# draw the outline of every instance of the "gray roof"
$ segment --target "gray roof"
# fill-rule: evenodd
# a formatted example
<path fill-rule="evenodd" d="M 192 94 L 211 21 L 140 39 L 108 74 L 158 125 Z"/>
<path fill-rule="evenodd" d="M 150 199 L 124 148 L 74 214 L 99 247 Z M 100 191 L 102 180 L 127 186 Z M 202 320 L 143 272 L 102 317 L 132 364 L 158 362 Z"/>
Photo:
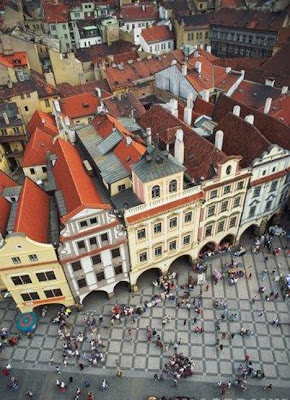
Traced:
<path fill-rule="evenodd" d="M 79 140 L 85 148 L 89 154 L 99 170 L 102 177 L 107 184 L 111 184 L 125 178 L 130 176 L 130 174 L 118 158 L 113 152 L 106 154 L 102 154 L 99 146 L 104 139 L 100 136 L 92 125 L 89 125 L 79 130 L 76 134 Z"/>
<path fill-rule="evenodd" d="M 106 138 L 98 145 L 98 147 L 102 155 L 104 155 L 113 150 L 114 147 L 121 141 L 123 137 L 121 133 L 116 129 Z"/>
<path fill-rule="evenodd" d="M 147 182 L 152 181 L 184 171 L 185 167 L 179 163 L 173 156 L 166 151 L 163 151 L 152 145 L 147 148 L 147 151 L 140 161 L 132 165 L 132 169 L 134 172 L 142 182 Z"/>
<path fill-rule="evenodd" d="M 59 189 L 58 191 L 55 191 L 55 197 L 56 203 L 59 213 L 61 217 L 67 214 L 67 211 L 65 203 L 63 197 L 62 193 Z"/>
<path fill-rule="evenodd" d="M 16 103 L 1 103 L 0 106 L 0 128 L 3 128 L 11 126 L 21 126 L 23 123 L 22 119 L 19 113 Z M 6 124 L 5 120 L 4 119 L 4 112 L 6 113 L 9 120 L 9 124 Z"/>
<path fill-rule="evenodd" d="M 21 184 L 20 186 L 7 187 L 3 189 L 2 194 L 2 196 L 6 198 L 8 197 L 12 197 L 19 196 L 22 189 L 22 188 Z"/>
<path fill-rule="evenodd" d="M 6 231 L 9 233 L 13 232 L 16 216 L 16 214 L 18 206 L 18 202 L 13 202 L 11 206 L 10 213 L 7 225 Z"/>
<path fill-rule="evenodd" d="M 119 192 L 115 195 L 111 197 L 111 200 L 114 206 L 117 210 L 120 210 L 134 207 L 138 205 L 143 204 L 142 203 L 135 193 L 133 191 L 130 187 L 129 189 L 126 189 Z"/>
<path fill-rule="evenodd" d="M 134 119 L 127 117 L 120 117 L 118 119 L 126 129 L 127 129 L 131 132 L 136 132 L 142 131 L 142 127 L 138 124 L 137 123 Z"/>

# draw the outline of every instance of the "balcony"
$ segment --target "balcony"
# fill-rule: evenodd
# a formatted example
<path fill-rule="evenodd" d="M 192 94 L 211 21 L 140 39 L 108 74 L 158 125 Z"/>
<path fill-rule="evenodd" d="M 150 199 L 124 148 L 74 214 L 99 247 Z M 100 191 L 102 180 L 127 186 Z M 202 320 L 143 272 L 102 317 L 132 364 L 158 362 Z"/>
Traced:
<path fill-rule="evenodd" d="M 8 143 L 15 142 L 19 141 L 26 142 L 26 136 L 25 134 L 17 133 L 19 134 L 7 135 L 0 135 L 0 144 L 3 143 Z"/>
<path fill-rule="evenodd" d="M 15 151 L 15 150 L 13 151 L 5 151 L 5 154 L 6 158 L 22 157 L 24 152 L 24 150 L 19 151 Z"/>

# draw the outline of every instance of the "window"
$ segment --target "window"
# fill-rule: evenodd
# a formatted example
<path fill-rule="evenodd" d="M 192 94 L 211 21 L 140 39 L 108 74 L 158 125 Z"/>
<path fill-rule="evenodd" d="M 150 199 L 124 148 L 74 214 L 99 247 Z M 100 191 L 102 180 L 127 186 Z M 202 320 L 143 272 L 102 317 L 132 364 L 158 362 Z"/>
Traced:
<path fill-rule="evenodd" d="M 56 279 L 55 275 L 53 271 L 49 271 L 45 272 L 37 273 L 36 274 L 37 277 L 40 282 L 45 281 L 52 280 Z"/>
<path fill-rule="evenodd" d="M 28 106 L 24 106 L 24 109 L 27 113 L 29 110 Z"/>
<path fill-rule="evenodd" d="M 79 289 L 83 288 L 87 286 L 87 283 L 85 278 L 84 278 L 77 280 L 77 282 Z"/>
<path fill-rule="evenodd" d="M 111 251 L 112 258 L 115 258 L 120 257 L 120 250 L 121 249 L 117 248 L 112 250 Z"/>
<path fill-rule="evenodd" d="M 105 280 L 105 276 L 104 271 L 99 271 L 101 272 L 96 273 L 96 278 L 98 282 Z"/>
<path fill-rule="evenodd" d="M 207 237 L 211 235 L 212 233 L 212 225 L 208 226 L 205 228 L 205 236 Z"/>
<path fill-rule="evenodd" d="M 263 176 L 267 175 L 266 174 L 266 170 L 263 170 L 262 175 Z"/>
<path fill-rule="evenodd" d="M 114 267 L 115 275 L 119 275 L 123 273 L 123 270 L 122 265 L 117 265 L 119 266 Z"/>
<path fill-rule="evenodd" d="M 90 246 L 97 246 L 97 238 L 95 237 L 91 237 L 90 239 L 89 237 L 89 242 Z"/>
<path fill-rule="evenodd" d="M 12 262 L 15 264 L 20 264 L 21 262 L 21 261 L 20 257 L 12 257 Z"/>
<path fill-rule="evenodd" d="M 215 189 L 210 192 L 210 197 L 211 199 L 217 197 L 217 189 Z"/>
<path fill-rule="evenodd" d="M 91 257 L 92 264 L 95 265 L 100 264 L 101 262 L 101 256 L 99 255 L 95 255 Z"/>
<path fill-rule="evenodd" d="M 225 212 L 227 210 L 228 206 L 228 201 L 224 201 L 223 203 L 222 201 L 221 208 L 221 212 Z"/>
<path fill-rule="evenodd" d="M 77 242 L 77 246 L 79 250 L 83 250 L 84 249 L 85 251 L 86 248 L 84 240 Z"/>
<path fill-rule="evenodd" d="M 208 209 L 208 217 L 213 216 L 215 213 L 215 206 L 210 206 Z"/>
<path fill-rule="evenodd" d="M 138 240 L 142 240 L 142 239 L 146 238 L 146 233 L 145 228 L 143 228 L 137 231 L 137 236 Z"/>
<path fill-rule="evenodd" d="M 244 185 L 244 181 L 239 181 L 237 184 L 237 189 L 239 190 L 243 189 Z"/>
<path fill-rule="evenodd" d="M 158 223 L 154 225 L 154 234 L 156 234 L 161 233 L 162 229 L 162 227 L 161 223 Z"/>
<path fill-rule="evenodd" d="M 51 25 L 51 30 L 56 30 L 56 26 L 55 25 Z"/>
<path fill-rule="evenodd" d="M 40 298 L 37 292 L 31 292 L 33 293 L 29 293 L 21 294 L 22 299 L 25 301 L 27 301 L 36 300 Z"/>
<path fill-rule="evenodd" d="M 232 217 L 230 220 L 230 225 L 229 223 L 230 228 L 236 226 L 237 217 Z"/>
<path fill-rule="evenodd" d="M 275 172 L 276 171 L 276 167 L 273 167 L 272 170 L 272 172 Z"/>
<path fill-rule="evenodd" d="M 252 206 L 251 208 L 250 206 L 249 217 L 253 217 L 255 215 L 256 207 L 257 206 Z"/>
<path fill-rule="evenodd" d="M 147 260 L 147 252 L 143 252 L 139 254 L 139 261 L 142 262 L 146 262 Z"/>
<path fill-rule="evenodd" d="M 173 217 L 175 218 L 171 218 L 169 224 L 170 228 L 178 227 L 177 226 L 177 217 Z"/>
<path fill-rule="evenodd" d="M 66 34 L 64 34 L 64 38 L 67 39 L 68 39 L 68 35 Z"/>
<path fill-rule="evenodd" d="M 63 23 L 62 27 L 65 31 L 66 28 L 66 25 L 64 24 Z"/>
<path fill-rule="evenodd" d="M 62 292 L 61 289 L 52 289 L 50 290 L 44 290 L 44 292 L 47 298 L 51 298 L 55 297 L 62 296 Z"/>
<path fill-rule="evenodd" d="M 87 221 L 81 221 L 79 224 L 81 228 L 87 227 L 88 225 Z"/>
<path fill-rule="evenodd" d="M 103 242 L 107 242 L 108 240 L 108 234 L 106 233 L 104 234 L 102 234 L 101 237 L 101 241 Z"/>
<path fill-rule="evenodd" d="M 80 261 L 76 261 L 76 262 L 71 263 L 71 266 L 74 272 L 79 271 L 77 270 L 81 270 L 81 263 Z"/>
<path fill-rule="evenodd" d="M 33 254 L 29 255 L 29 257 L 30 261 L 34 262 L 32 261 L 38 261 L 38 258 L 36 254 Z"/>
<path fill-rule="evenodd" d="M 258 197 L 259 196 L 261 191 L 261 187 L 259 186 L 257 187 L 255 187 L 253 195 L 253 197 Z"/>
<path fill-rule="evenodd" d="M 32 282 L 29 275 L 21 275 L 23 276 L 19 276 L 13 277 L 11 278 L 15 286 L 18 286 L 19 285 L 32 283 Z"/>
<path fill-rule="evenodd" d="M 224 194 L 226 194 L 230 193 L 231 189 L 231 187 L 232 186 L 228 185 L 224 187 Z"/>
<path fill-rule="evenodd" d="M 185 212 L 184 219 L 184 223 L 188 223 L 192 221 L 192 213 L 191 211 L 186 213 Z"/>
<path fill-rule="evenodd" d="M 162 246 L 157 246 L 154 250 L 155 257 L 160 257 L 162 254 Z"/>
<path fill-rule="evenodd" d="M 183 245 L 189 245 L 190 243 L 190 235 L 187 235 L 183 237 Z"/>
<path fill-rule="evenodd" d="M 221 221 L 218 223 L 217 232 L 220 232 L 224 230 L 225 221 Z"/>
<path fill-rule="evenodd" d="M 175 239 L 173 242 L 172 240 L 169 244 L 169 250 L 172 251 L 176 250 L 177 246 L 177 243 Z"/>
<path fill-rule="evenodd" d="M 123 185 L 118 185 L 118 192 L 119 192 L 126 189 L 126 188 L 125 184 L 121 184 Z"/>
<path fill-rule="evenodd" d="M 30 173 L 33 175 L 35 175 L 35 171 L 34 168 L 30 168 Z"/>
<path fill-rule="evenodd" d="M 275 189 L 277 189 L 278 181 L 274 181 L 271 183 L 270 192 L 277 190 Z"/>
<path fill-rule="evenodd" d="M 269 211 L 271 209 L 272 205 L 272 200 L 268 201 L 267 201 L 265 208 L 265 211 Z"/>
<path fill-rule="evenodd" d="M 159 198 L 160 196 L 160 186 L 156 185 L 154 186 L 153 187 L 151 192 L 153 200 L 155 198 Z"/>
<path fill-rule="evenodd" d="M 240 203 L 241 197 L 236 197 L 234 200 L 234 201 L 233 207 L 236 208 L 234 207 L 239 207 L 240 205 Z"/>
<path fill-rule="evenodd" d="M 176 180 L 172 180 L 171 182 L 170 180 L 169 187 L 169 193 L 172 193 L 177 191 L 177 182 Z"/>
<path fill-rule="evenodd" d="M 89 220 L 91 225 L 97 224 L 98 222 L 98 221 L 97 217 L 92 217 L 94 218 L 90 218 L 90 220 Z"/>
<path fill-rule="evenodd" d="M 45 173 L 47 172 L 47 170 L 46 166 L 43 166 L 42 168 L 42 172 Z"/>
<path fill-rule="evenodd" d="M 45 99 L 44 102 L 45 100 L 45 105 L 46 107 L 50 107 L 50 104 L 49 99 Z"/>
<path fill-rule="evenodd" d="M 231 173 L 232 167 L 230 166 L 229 165 L 226 169 L 226 174 L 229 175 Z"/>

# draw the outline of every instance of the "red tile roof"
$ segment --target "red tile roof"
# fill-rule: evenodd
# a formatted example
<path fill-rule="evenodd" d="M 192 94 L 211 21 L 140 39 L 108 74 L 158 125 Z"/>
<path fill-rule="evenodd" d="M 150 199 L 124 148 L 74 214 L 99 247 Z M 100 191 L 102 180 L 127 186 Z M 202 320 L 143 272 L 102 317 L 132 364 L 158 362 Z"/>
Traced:
<path fill-rule="evenodd" d="M 16 182 L 1 170 L 0 171 L 0 193 L 1 193 L 3 189 L 7 187 L 11 187 L 18 186 L 18 183 Z"/>
<path fill-rule="evenodd" d="M 59 134 L 57 127 L 54 117 L 50 114 L 40 111 L 35 111 L 27 125 L 27 132 L 29 136 L 32 134 L 37 127 L 44 131 L 52 136 L 55 136 Z"/>
<path fill-rule="evenodd" d="M 100 88 L 102 93 L 102 97 L 107 97 L 111 94 L 109 86 L 106 80 L 102 79 L 97 81 L 87 82 L 87 83 L 74 86 L 68 83 L 62 83 L 57 85 L 58 90 L 59 89 L 61 98 L 62 97 L 66 97 L 76 95 L 82 93 L 87 93 L 94 92 L 96 87 Z"/>
<path fill-rule="evenodd" d="M 158 11 L 154 5 L 152 4 L 140 4 L 134 3 L 136 4 L 124 5 L 122 6 L 120 14 L 120 18 L 125 22 L 136 21 L 157 20 L 158 18 Z"/>
<path fill-rule="evenodd" d="M 133 87 L 138 81 L 146 79 L 151 77 L 154 78 L 154 74 L 159 71 L 163 70 L 171 65 L 171 61 L 175 58 L 173 53 L 168 53 L 161 56 L 150 56 L 144 59 L 139 61 L 137 60 L 132 63 L 125 63 L 121 66 L 111 67 L 106 68 L 105 72 L 108 83 L 112 91 L 113 90 L 118 88 L 129 87 Z"/>
<path fill-rule="evenodd" d="M 270 110 L 268 114 L 269 115 L 282 122 L 288 126 L 290 126 L 290 111 L 289 113 L 290 107 L 290 96 L 286 95 L 281 98 L 273 101 L 272 102 Z M 260 109 L 261 113 L 264 109 Z"/>
<path fill-rule="evenodd" d="M 67 115 L 71 119 L 93 115 L 97 112 L 97 108 L 100 104 L 100 99 L 93 93 L 83 93 L 64 98 L 60 100 L 60 106 L 62 111 L 64 115 Z"/>
<path fill-rule="evenodd" d="M 60 3 L 58 4 L 54 2 L 45 1 L 43 5 L 42 4 L 44 14 L 44 18 L 45 22 L 50 23 L 59 23 L 68 22 L 70 19 L 70 5 L 68 4 L 64 4 Z"/>
<path fill-rule="evenodd" d="M 149 28 L 145 29 L 142 30 L 141 35 L 147 43 L 152 43 L 169 40 L 173 40 L 174 36 L 172 30 L 170 30 L 168 26 L 153 26 Z"/>
<path fill-rule="evenodd" d="M 115 118 L 124 117 L 132 117 L 132 111 L 133 109 L 134 118 L 139 119 L 146 111 L 144 107 L 137 97 L 133 92 L 124 93 L 120 98 L 116 96 L 112 96 L 102 100 L 110 115 L 114 116 Z"/>
<path fill-rule="evenodd" d="M 151 218 L 172 210 L 177 209 L 186 204 L 191 204 L 193 203 L 204 199 L 204 194 L 201 192 L 191 196 L 185 197 L 171 202 L 160 206 L 153 209 L 148 210 L 132 216 L 128 216 L 127 218 L 127 222 L 129 225 L 134 223 L 138 221 L 139 222 L 140 222 L 149 218 Z"/>
<path fill-rule="evenodd" d="M 114 41 L 110 46 L 104 43 L 102 44 L 96 44 L 89 47 L 85 48 L 76 49 L 75 54 L 77 59 L 83 62 L 91 62 L 94 64 L 98 64 L 104 61 L 109 62 L 119 62 L 123 60 L 115 61 L 115 58 L 118 59 L 117 57 L 126 55 L 126 60 L 130 59 L 134 59 L 138 57 L 136 50 L 137 48 L 130 42 L 122 40 Z"/>
<path fill-rule="evenodd" d="M 271 143 L 267 140 L 255 126 L 247 122 L 243 119 L 230 113 L 228 113 L 218 124 L 215 128 L 215 131 L 221 130 L 224 134 L 222 149 L 222 151 L 229 156 L 234 155 L 240 155 L 243 157 L 240 164 L 243 167 L 249 167 L 253 161 L 258 158 L 271 147 Z"/>
<path fill-rule="evenodd" d="M 1 233 L 4 237 L 5 235 L 6 229 L 9 217 L 10 210 L 11 206 L 11 203 L 4 198 L 5 197 L 0 196 L 0 235 Z"/>
<path fill-rule="evenodd" d="M 199 97 L 197 97 L 194 103 L 193 110 L 196 113 L 202 115 L 206 115 L 210 117 L 212 116 L 214 108 L 214 104 L 205 101 Z"/>
<path fill-rule="evenodd" d="M 38 128 L 36 128 L 30 137 L 25 149 L 21 164 L 22 168 L 33 166 L 42 165 L 46 165 L 46 161 L 47 151 L 50 151 L 52 149 L 53 141 L 53 137 L 44 131 Z"/>
<path fill-rule="evenodd" d="M 53 174 L 55 178 L 58 189 L 62 191 L 62 193 L 66 207 L 67 213 L 61 220 L 64 222 L 70 219 L 74 215 L 86 208 L 107 209 L 111 208 L 109 204 L 105 204 L 95 186 L 92 179 L 85 170 L 82 159 L 77 150 L 72 144 L 62 139 L 57 139 L 54 145 L 53 150 L 57 157 L 57 160 L 53 168 Z"/>
<path fill-rule="evenodd" d="M 13 232 L 18 232 L 25 233 L 27 237 L 37 242 L 43 243 L 47 243 L 49 239 L 49 210 L 50 206 L 49 201 L 49 196 L 29 178 L 26 178 L 23 185 L 19 199 L 17 209 Z"/>
<path fill-rule="evenodd" d="M 241 108 L 240 116 L 243 118 L 248 115 L 254 115 L 254 125 L 261 133 L 270 143 L 278 145 L 283 148 L 290 150 L 290 129 L 288 126 L 269 115 L 264 114 L 259 111 L 252 108 L 246 106 L 223 94 L 219 96 L 219 97 L 215 106 L 213 117 L 213 120 L 219 122 L 224 118 L 227 113 L 232 112 L 234 106 L 238 104 Z"/>
<path fill-rule="evenodd" d="M 27 56 L 26 52 L 16 52 L 11 55 L 4 55 L 2 52 L 0 55 L 0 64 L 4 66 L 12 68 L 22 66 L 26 66 L 27 64 Z"/>
<path fill-rule="evenodd" d="M 155 105 L 143 115 L 140 120 L 140 125 L 144 128 L 151 127 L 153 141 L 158 134 L 161 147 L 174 143 L 176 130 L 180 127 L 184 133 L 184 146 L 185 150 L 184 165 L 186 168 L 186 173 L 193 179 L 199 181 L 202 176 L 206 179 L 211 178 L 214 174 L 214 167 L 216 168 L 217 164 L 222 163 L 229 158 L 222 152 L 217 149 L 214 145 L 204 138 L 199 135 L 191 128 L 186 124 L 174 116 L 160 105 Z"/>

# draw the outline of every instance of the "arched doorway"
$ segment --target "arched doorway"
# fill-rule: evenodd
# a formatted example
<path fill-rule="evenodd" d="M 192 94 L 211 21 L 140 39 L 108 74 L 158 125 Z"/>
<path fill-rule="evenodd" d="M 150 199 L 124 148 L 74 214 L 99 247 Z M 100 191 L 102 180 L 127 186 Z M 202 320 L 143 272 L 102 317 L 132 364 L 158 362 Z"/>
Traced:
<path fill-rule="evenodd" d="M 125 303 L 127 303 L 128 298 L 130 290 L 130 283 L 126 281 L 119 281 L 114 287 L 114 298 L 116 298 L 116 302 Z"/>
<path fill-rule="evenodd" d="M 82 304 L 85 309 L 93 309 L 99 306 L 108 302 L 109 298 L 108 293 L 105 291 L 99 290 L 95 290 L 97 291 L 93 291 L 86 295 L 84 299 L 82 300 Z"/>
<path fill-rule="evenodd" d="M 47 319 L 47 320 L 51 320 L 51 318 L 54 318 L 60 310 L 64 307 L 66 307 L 62 304 L 58 303 L 54 303 L 52 304 L 42 304 L 37 306 L 33 308 L 33 310 L 37 315 L 37 317 L 41 317 L 42 320 Z M 43 318 L 42 315 L 42 311 L 45 306 L 47 308 L 47 312 L 45 316 Z"/>
<path fill-rule="evenodd" d="M 241 245 L 245 245 L 251 242 L 252 242 L 253 238 L 258 235 L 259 230 L 259 226 L 255 224 L 253 224 L 246 228 L 240 237 L 239 241 Z"/>
<path fill-rule="evenodd" d="M 202 258 L 206 255 L 207 256 L 213 255 L 215 253 L 217 246 L 215 242 L 208 242 L 208 243 L 204 245 L 201 249 L 199 253 L 199 257 Z"/>
<path fill-rule="evenodd" d="M 168 273 L 175 272 L 182 273 L 182 272 L 190 270 L 190 268 L 192 265 L 192 257 L 189 255 L 184 255 L 177 258 L 173 261 L 169 267 L 168 272 Z"/>
<path fill-rule="evenodd" d="M 272 226 L 279 225 L 280 219 L 280 215 L 278 214 L 274 214 L 268 221 L 266 225 L 266 231 L 268 231 L 269 227 Z"/>
<path fill-rule="evenodd" d="M 161 270 L 158 268 L 152 268 L 148 270 L 147 270 L 140 274 L 138 278 L 137 277 L 137 282 L 136 282 L 138 289 L 145 289 L 151 286 L 153 281 L 157 280 L 162 274 Z"/>
<path fill-rule="evenodd" d="M 227 235 L 220 241 L 219 246 L 219 250 L 222 251 L 228 250 L 234 243 L 235 237 L 234 235 L 230 234 L 228 235 Z"/>

